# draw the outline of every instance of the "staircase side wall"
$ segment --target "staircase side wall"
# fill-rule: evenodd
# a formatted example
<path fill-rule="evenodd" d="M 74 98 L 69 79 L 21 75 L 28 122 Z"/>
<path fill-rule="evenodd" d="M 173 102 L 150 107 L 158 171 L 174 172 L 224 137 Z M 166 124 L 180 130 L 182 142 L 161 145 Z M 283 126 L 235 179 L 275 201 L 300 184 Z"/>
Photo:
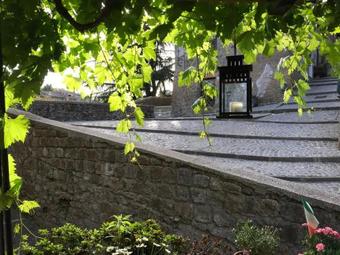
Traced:
<path fill-rule="evenodd" d="M 81 128 L 50 120 L 31 114 L 18 111 L 11 111 L 12 114 L 25 114 L 31 121 L 30 133 L 24 144 L 17 143 L 11 150 L 16 160 L 18 170 L 24 181 L 23 190 L 23 198 L 37 200 L 41 206 L 29 220 L 31 224 L 45 228 L 59 225 L 69 222 L 88 227 L 97 226 L 115 214 L 130 214 L 136 219 L 155 218 L 168 231 L 178 233 L 195 239 L 204 233 L 223 238 L 231 243 L 233 239 L 232 229 L 239 220 L 251 219 L 260 224 L 272 225 L 281 228 L 281 243 L 280 254 L 296 254 L 300 249 L 300 243 L 307 231 L 300 226 L 305 221 L 301 200 L 302 196 L 311 203 L 320 222 L 335 228 L 340 228 L 340 201 L 332 196 L 313 190 L 309 190 L 303 186 L 261 175 L 240 169 L 222 168 L 198 159 L 179 153 L 137 143 L 137 148 L 141 155 L 138 160 L 139 166 L 129 162 L 123 151 L 126 140 Z"/>

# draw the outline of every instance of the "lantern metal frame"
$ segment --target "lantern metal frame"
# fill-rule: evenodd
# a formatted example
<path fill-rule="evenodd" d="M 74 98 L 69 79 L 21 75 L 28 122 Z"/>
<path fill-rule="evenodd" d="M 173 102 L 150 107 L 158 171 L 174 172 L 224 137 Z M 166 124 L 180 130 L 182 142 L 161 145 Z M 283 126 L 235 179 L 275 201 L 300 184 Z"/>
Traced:
<path fill-rule="evenodd" d="M 250 75 L 251 70 L 252 72 L 252 65 L 244 65 L 243 63 L 244 55 L 238 55 L 234 56 L 227 56 L 227 66 L 218 67 L 219 73 L 219 114 L 218 118 L 252 118 L 251 111 L 252 113 L 252 81 Z M 246 111 L 242 112 L 236 112 L 226 111 L 225 106 L 225 89 L 228 84 L 238 84 L 246 83 Z"/>

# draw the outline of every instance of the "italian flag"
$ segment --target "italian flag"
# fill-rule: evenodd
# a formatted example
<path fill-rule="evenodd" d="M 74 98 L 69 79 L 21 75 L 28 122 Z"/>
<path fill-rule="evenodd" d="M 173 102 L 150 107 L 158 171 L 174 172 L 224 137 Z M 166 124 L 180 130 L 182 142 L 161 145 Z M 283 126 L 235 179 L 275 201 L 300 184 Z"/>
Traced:
<path fill-rule="evenodd" d="M 318 220 L 317 219 L 314 214 L 314 212 L 312 208 L 308 202 L 304 200 L 302 200 L 303 205 L 304 209 L 305 216 L 309 234 L 310 237 L 314 234 L 319 224 Z"/>

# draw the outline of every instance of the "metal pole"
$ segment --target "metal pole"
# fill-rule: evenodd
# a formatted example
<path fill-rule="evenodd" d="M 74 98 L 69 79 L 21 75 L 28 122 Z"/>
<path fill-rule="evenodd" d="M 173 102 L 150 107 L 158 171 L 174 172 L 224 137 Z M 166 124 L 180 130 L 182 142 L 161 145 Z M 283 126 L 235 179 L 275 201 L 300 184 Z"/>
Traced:
<path fill-rule="evenodd" d="M 8 152 L 6 148 L 4 148 L 4 140 L 1 143 L 2 146 L 1 151 L 1 163 L 0 161 L 2 176 L 2 187 L 3 192 L 7 192 L 10 188 L 9 175 Z M 4 215 L 5 230 L 4 232 L 6 247 L 7 255 L 13 255 L 13 241 L 12 230 L 11 213 L 10 208 L 3 213 Z M 2 20 L 0 20 L 0 116 L 3 118 L 6 110 L 5 105 L 5 90 L 3 78 L 3 66 L 2 43 Z M 0 128 L 0 136 L 3 140 L 4 138 L 4 128 Z M 2 18 L 2 13 L 1 16 Z"/>
<path fill-rule="evenodd" d="M 5 255 L 5 242 L 4 223 L 4 214 L 2 211 L 0 214 L 0 255 Z M 0 19 L 0 78 L 1 88 L 3 87 L 2 84 L 3 73 L 2 54 L 1 55 L 2 49 L 2 43 L 1 39 L 2 23 Z M 0 166 L 0 188 L 1 192 L 3 191 L 3 184 L 2 169 Z M 0 165 L 2 161 L 0 157 Z M 2 18 L 2 13 L 1 16 Z"/>

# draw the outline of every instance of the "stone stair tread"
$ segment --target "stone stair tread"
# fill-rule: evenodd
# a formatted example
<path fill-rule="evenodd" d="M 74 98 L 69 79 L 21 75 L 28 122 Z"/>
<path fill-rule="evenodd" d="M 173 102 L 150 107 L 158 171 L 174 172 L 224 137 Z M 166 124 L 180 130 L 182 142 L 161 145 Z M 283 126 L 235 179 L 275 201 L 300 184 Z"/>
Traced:
<path fill-rule="evenodd" d="M 202 152 L 208 155 L 216 154 L 233 155 L 244 155 L 252 157 L 283 158 L 307 158 L 305 160 L 326 160 L 327 161 L 336 160 L 340 162 L 340 150 L 338 150 L 335 142 L 313 141 L 290 141 L 254 139 L 221 138 L 212 139 L 212 147 L 208 145 L 207 141 L 194 136 L 186 136 L 170 134 L 139 133 L 143 143 L 174 150 L 190 152 Z M 128 137 L 124 134 L 120 134 L 111 130 L 99 129 L 95 130 L 105 133 L 109 133 L 119 137 Z"/>
<path fill-rule="evenodd" d="M 315 124 L 300 124 L 290 125 L 288 130 L 286 125 L 282 124 L 261 122 L 263 121 L 272 119 L 273 120 L 282 118 L 288 120 L 297 120 L 298 117 L 296 113 L 294 114 L 297 116 L 285 114 L 281 116 L 280 114 L 268 116 L 255 121 L 213 120 L 207 131 L 216 134 L 247 136 L 283 137 L 290 137 L 297 138 L 301 137 L 318 138 L 336 138 L 338 135 L 338 128 L 336 124 L 323 125 Z M 168 130 L 182 132 L 190 132 L 198 134 L 203 129 L 202 120 L 190 120 L 192 121 L 177 120 L 165 121 L 150 120 L 145 121 L 143 129 L 147 131 L 160 130 L 164 131 Z M 87 125 L 87 127 L 96 127 L 113 128 L 117 125 L 118 121 L 102 121 L 100 122 L 76 122 L 75 125 Z M 316 118 L 318 118 L 320 114 L 317 112 Z M 135 128 L 139 127 L 134 123 Z M 313 114 L 307 116 L 313 116 Z M 302 119 L 308 119 L 306 117 Z M 114 132 L 112 130 L 108 132 Z"/>
<path fill-rule="evenodd" d="M 199 156 L 199 157 L 215 164 L 217 164 L 221 167 L 225 166 L 226 167 L 240 168 L 240 166 L 248 169 L 265 175 L 276 176 L 298 177 L 302 176 L 327 177 L 330 178 L 335 176 L 340 178 L 340 164 L 338 163 L 309 162 L 269 162 L 244 160 L 238 159 L 220 158 L 203 156 Z M 195 157 L 199 158 L 197 156 L 192 156 Z"/>

